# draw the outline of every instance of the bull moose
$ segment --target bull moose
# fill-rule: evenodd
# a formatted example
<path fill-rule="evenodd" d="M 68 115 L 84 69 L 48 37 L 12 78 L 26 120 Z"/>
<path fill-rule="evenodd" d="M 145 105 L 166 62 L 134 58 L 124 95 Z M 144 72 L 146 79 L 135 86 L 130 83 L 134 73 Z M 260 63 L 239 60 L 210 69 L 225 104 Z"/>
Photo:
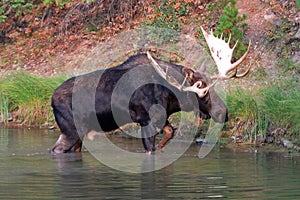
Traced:
<path fill-rule="evenodd" d="M 217 81 L 222 79 L 239 78 L 246 76 L 248 74 L 250 67 L 243 74 L 237 75 L 237 66 L 242 62 L 249 50 L 250 43 L 246 52 L 240 59 L 231 64 L 232 54 L 237 42 L 232 49 L 229 45 L 230 37 L 227 42 L 221 37 L 219 38 L 214 36 L 212 30 L 209 34 L 201 27 L 203 33 L 219 72 L 217 76 L 210 78 L 206 76 L 204 71 L 195 71 L 186 67 L 161 60 L 153 58 L 149 52 L 145 53 L 141 53 L 130 57 L 127 61 L 117 66 L 103 70 L 99 70 L 83 75 L 71 78 L 67 80 L 54 91 L 52 98 L 52 106 L 56 122 L 60 129 L 61 133 L 59 138 L 51 150 L 52 153 L 80 152 L 82 147 L 82 140 L 85 135 L 79 134 L 74 119 L 72 104 L 74 92 L 82 90 L 87 90 L 90 86 L 91 81 L 98 80 L 94 98 L 95 106 L 95 114 L 97 119 L 98 127 L 101 127 L 101 131 L 111 131 L 116 129 L 125 124 L 132 122 L 138 123 L 141 127 L 143 145 L 147 153 L 163 148 L 174 135 L 174 129 L 168 120 L 168 117 L 175 112 L 184 111 L 197 111 L 196 114 L 205 119 L 211 118 L 217 122 L 222 123 L 228 120 L 227 113 L 227 109 L 224 103 L 214 90 L 214 86 Z M 114 89 L 123 76 L 129 71 L 137 68 L 143 68 L 142 72 L 155 81 L 137 88 L 130 98 L 128 106 L 123 104 L 122 99 L 125 94 L 119 93 L 118 100 L 112 99 Z M 166 116 L 161 118 L 161 128 L 165 134 L 159 143 L 155 146 L 155 137 L 157 133 L 156 123 L 153 123 L 149 114 L 149 110 L 154 104 L 159 104 L 165 111 Z M 81 127 L 86 134 L 96 128 L 89 123 L 89 113 L 79 117 L 87 124 Z M 114 108 L 120 119 L 117 123 L 114 117 L 111 103 L 114 100 Z M 124 110 L 129 110 L 130 119 L 122 118 L 125 114 Z M 75 80 L 79 80 L 76 91 L 74 89 Z M 179 103 L 178 95 L 185 100 Z M 101 77 L 98 79 L 93 79 L 93 77 Z M 173 75 L 178 73 L 180 76 Z"/>

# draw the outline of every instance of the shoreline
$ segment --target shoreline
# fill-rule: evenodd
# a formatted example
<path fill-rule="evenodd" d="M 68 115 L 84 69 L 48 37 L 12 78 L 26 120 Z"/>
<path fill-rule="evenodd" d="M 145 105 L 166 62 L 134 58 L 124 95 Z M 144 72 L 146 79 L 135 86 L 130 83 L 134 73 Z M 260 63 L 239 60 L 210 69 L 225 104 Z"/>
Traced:
<path fill-rule="evenodd" d="M 300 155 L 300 147 L 294 144 L 290 140 L 283 138 L 277 139 L 278 142 L 261 142 L 251 143 L 248 141 L 236 141 L 232 140 L 232 136 L 224 137 L 222 135 L 217 144 L 220 148 L 224 148 L 229 149 L 235 152 L 241 153 L 245 152 L 252 153 L 265 152 L 286 153 L 291 156 L 293 154 Z M 46 129 L 50 131 L 60 131 L 56 125 L 45 124 L 41 125 L 36 124 L 34 125 L 25 125 L 20 123 L 14 122 L 10 122 L 5 124 L 2 122 L 0 122 L 0 128 L 3 129 L 27 129 L 25 128 L 32 129 L 39 129 L 44 130 Z M 117 129 L 109 132 L 105 132 L 105 134 L 112 135 L 116 135 L 119 137 L 130 137 L 122 131 L 130 131 L 135 125 L 127 124 L 124 130 Z M 192 144 L 198 145 L 202 145 L 202 142 L 197 142 L 196 136 Z"/>

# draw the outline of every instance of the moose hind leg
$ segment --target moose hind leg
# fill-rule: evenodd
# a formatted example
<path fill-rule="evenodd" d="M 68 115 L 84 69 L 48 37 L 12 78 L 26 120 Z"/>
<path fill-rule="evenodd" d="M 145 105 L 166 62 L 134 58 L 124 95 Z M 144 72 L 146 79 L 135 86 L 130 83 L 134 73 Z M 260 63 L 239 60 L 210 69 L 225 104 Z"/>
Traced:
<path fill-rule="evenodd" d="M 80 138 L 75 138 L 71 139 L 66 136 L 67 135 L 61 134 L 60 135 L 57 141 L 53 147 L 51 149 L 51 153 L 59 153 L 76 152 L 80 152 L 82 147 L 82 142 Z"/>
<path fill-rule="evenodd" d="M 55 112 L 55 118 L 58 125 L 61 131 L 61 133 L 57 141 L 53 147 L 51 149 L 51 153 L 57 153 L 76 152 L 80 152 L 81 150 L 82 145 L 82 141 L 78 134 L 74 123 L 72 117 L 67 118 L 68 117 L 62 115 L 58 112 Z M 67 121 L 66 118 L 68 119 Z"/>

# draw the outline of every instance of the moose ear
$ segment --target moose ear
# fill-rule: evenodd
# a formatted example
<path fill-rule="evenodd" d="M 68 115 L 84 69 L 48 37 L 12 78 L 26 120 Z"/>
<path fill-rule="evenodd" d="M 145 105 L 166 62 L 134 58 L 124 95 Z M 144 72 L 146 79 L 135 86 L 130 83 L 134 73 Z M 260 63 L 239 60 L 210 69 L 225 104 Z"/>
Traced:
<path fill-rule="evenodd" d="M 184 77 L 187 77 L 187 80 L 190 82 L 192 82 L 194 75 L 194 71 L 192 69 L 188 68 L 183 68 L 182 71 Z"/>

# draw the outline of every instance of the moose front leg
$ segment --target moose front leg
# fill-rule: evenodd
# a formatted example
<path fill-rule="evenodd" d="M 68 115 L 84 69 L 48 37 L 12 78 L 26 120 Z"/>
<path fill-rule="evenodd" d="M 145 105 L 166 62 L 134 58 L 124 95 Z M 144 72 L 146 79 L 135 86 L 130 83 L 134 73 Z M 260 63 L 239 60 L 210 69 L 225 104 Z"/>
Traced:
<path fill-rule="evenodd" d="M 142 134 L 142 139 L 143 145 L 145 149 L 147 154 L 151 154 L 154 150 L 155 152 L 155 138 L 157 133 L 156 130 L 153 125 L 149 124 L 146 126 L 142 126 L 141 130 Z"/>
<path fill-rule="evenodd" d="M 168 124 L 164 126 L 163 129 L 163 130 L 165 134 L 164 136 L 159 143 L 156 148 L 156 150 L 161 150 L 166 144 L 169 140 L 173 138 L 174 134 L 174 128 L 169 124 Z"/>

